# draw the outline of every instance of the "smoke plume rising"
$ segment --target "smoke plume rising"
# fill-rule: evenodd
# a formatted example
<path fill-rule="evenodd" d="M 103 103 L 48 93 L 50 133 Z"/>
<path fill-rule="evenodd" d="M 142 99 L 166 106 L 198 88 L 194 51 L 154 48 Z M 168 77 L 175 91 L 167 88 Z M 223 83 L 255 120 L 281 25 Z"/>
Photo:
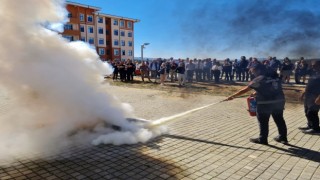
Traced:
<path fill-rule="evenodd" d="M 199 54 L 203 54 L 209 57 L 221 54 L 228 54 L 232 57 L 238 58 L 242 55 L 254 55 L 258 57 L 264 56 L 297 57 L 303 56 L 308 57 L 319 57 L 320 44 L 318 42 L 320 39 L 320 10 L 319 12 L 320 5 L 318 1 L 312 0 L 300 0 L 296 1 L 288 0 L 249 0 L 212 1 L 211 0 L 196 2 L 192 9 L 177 9 L 175 16 L 181 25 L 181 33 L 183 36 L 183 44 L 192 48 L 196 48 Z"/>
<path fill-rule="evenodd" d="M 44 24 L 57 24 L 65 22 L 66 14 L 64 0 L 33 0 L 23 1 L 1 0 L 0 5 L 1 29 L 0 34 L 0 84 L 1 92 L 6 94 L 12 104 L 8 110 L 0 115 L 0 159 L 29 153 L 54 152 L 74 143 L 92 143 L 96 145 L 102 143 L 125 144 L 144 142 L 154 136 L 154 132 L 142 128 L 124 119 L 130 112 L 128 106 L 120 102 L 113 97 L 105 93 L 106 86 L 101 86 L 103 75 L 112 73 L 110 67 L 100 61 L 94 49 L 82 42 L 68 42 L 58 34 L 44 27 Z M 104 124 L 121 126 L 122 132 L 115 132 L 109 128 L 104 127 Z M 88 126 L 91 130 L 85 130 Z"/>

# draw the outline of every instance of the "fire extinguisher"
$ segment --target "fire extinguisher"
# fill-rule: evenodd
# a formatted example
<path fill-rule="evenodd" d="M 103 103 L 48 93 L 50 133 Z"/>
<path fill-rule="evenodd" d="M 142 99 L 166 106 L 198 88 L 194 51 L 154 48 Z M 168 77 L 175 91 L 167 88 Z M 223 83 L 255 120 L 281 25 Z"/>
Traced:
<path fill-rule="evenodd" d="M 249 111 L 250 116 L 256 116 L 256 110 L 257 106 L 255 97 L 249 96 L 247 99 L 248 109 L 248 113 Z"/>

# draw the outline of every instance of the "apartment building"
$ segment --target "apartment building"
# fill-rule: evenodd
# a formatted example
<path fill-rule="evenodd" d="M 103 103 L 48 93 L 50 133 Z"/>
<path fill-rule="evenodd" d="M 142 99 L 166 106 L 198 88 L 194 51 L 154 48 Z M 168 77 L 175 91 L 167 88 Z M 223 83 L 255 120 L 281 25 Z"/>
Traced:
<path fill-rule="evenodd" d="M 86 42 L 95 47 L 102 61 L 109 60 L 119 60 L 134 59 L 134 23 L 140 20 L 135 19 L 101 13 L 98 11 L 102 10 L 98 7 L 91 6 L 72 2 L 67 2 L 66 8 L 68 12 L 69 21 L 65 24 L 63 33 L 60 34 L 64 37 L 71 41 L 75 41 L 80 40 Z"/>

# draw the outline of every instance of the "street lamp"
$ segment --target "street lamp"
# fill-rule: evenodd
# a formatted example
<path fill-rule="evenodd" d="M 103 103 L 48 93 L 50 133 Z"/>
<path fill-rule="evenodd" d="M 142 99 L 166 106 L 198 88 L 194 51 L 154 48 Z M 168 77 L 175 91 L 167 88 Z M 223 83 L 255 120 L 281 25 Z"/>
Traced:
<path fill-rule="evenodd" d="M 145 43 L 141 45 L 141 61 L 143 61 L 143 50 L 145 47 L 146 46 L 150 44 L 151 43 Z"/>

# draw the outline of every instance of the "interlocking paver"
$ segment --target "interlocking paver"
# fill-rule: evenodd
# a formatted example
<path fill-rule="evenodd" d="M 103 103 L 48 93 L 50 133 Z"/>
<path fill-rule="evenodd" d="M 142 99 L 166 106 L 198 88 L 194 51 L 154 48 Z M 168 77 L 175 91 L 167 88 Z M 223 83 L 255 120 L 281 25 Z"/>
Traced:
<path fill-rule="evenodd" d="M 288 128 L 290 145 L 283 145 L 272 141 L 272 137 L 277 136 L 277 130 L 274 123 L 270 118 L 269 146 L 252 144 L 247 139 L 258 135 L 258 126 L 255 117 L 250 117 L 246 111 L 246 104 L 245 99 L 236 99 L 236 100 L 215 105 L 187 115 L 183 117 L 179 117 L 176 121 L 168 123 L 169 132 L 144 144 L 126 145 L 119 146 L 107 145 L 94 146 L 88 145 L 74 146 L 64 150 L 58 155 L 41 155 L 46 158 L 28 159 L 28 155 L 12 163 L 0 160 L 0 179 L 129 179 L 142 179 L 151 180 L 170 179 L 174 180 L 181 179 L 296 179 L 320 179 L 320 136 L 305 135 L 296 128 L 305 125 L 305 119 L 302 105 L 296 104 L 287 104 L 284 114 Z M 186 96 L 176 96 L 168 97 L 168 93 L 162 91 L 113 87 L 110 91 L 115 94 L 124 102 L 130 102 L 132 106 L 136 107 L 136 116 L 152 120 L 182 112 L 221 100 L 221 97 L 190 94 Z M 141 102 L 142 97 L 153 97 L 145 99 Z"/>

